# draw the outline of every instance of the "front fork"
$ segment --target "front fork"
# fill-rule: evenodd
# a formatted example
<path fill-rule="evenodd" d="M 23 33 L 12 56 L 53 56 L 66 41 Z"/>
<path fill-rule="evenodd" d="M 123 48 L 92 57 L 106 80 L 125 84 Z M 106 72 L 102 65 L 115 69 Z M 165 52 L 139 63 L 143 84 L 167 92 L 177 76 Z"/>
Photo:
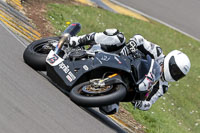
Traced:
<path fill-rule="evenodd" d="M 111 75 L 110 75 L 106 78 L 102 79 L 98 80 L 100 79 L 96 79 L 90 80 L 90 84 L 91 83 L 93 87 L 103 87 L 115 84 L 122 84 L 126 87 L 128 86 L 121 80 L 121 76 L 119 74 L 115 73 Z"/>

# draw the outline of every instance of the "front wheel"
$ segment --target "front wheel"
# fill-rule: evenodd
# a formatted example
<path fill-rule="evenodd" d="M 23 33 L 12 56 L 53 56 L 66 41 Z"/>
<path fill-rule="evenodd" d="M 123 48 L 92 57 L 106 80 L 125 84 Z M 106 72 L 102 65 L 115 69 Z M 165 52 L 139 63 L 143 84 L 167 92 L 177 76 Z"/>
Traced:
<path fill-rule="evenodd" d="M 71 90 L 70 95 L 71 100 L 75 102 L 77 104 L 84 107 L 97 107 L 104 106 L 119 102 L 120 101 L 126 96 L 126 88 L 121 84 L 115 84 L 107 86 L 101 87 L 93 87 L 90 82 L 90 81 L 79 84 L 79 85 L 76 86 Z"/>
<path fill-rule="evenodd" d="M 23 56 L 25 63 L 27 64 L 34 69 L 40 71 L 45 71 L 46 69 L 46 58 L 48 54 L 50 51 L 50 50 L 54 49 L 53 44 L 53 43 L 57 43 L 59 41 L 59 37 L 48 37 L 50 38 L 46 38 L 39 40 L 34 41 L 30 44 L 28 46 L 25 50 Z"/>

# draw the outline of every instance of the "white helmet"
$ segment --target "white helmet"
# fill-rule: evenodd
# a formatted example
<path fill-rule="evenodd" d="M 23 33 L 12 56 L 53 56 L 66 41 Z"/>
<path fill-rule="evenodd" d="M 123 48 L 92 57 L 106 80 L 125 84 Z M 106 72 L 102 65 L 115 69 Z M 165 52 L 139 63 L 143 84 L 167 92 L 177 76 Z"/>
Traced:
<path fill-rule="evenodd" d="M 174 50 L 172 51 L 165 57 L 164 62 L 164 76 L 165 80 L 169 82 L 173 82 L 178 80 L 186 75 L 189 71 L 191 66 L 190 61 L 187 55 L 182 52 L 177 50 Z"/>
<path fill-rule="evenodd" d="M 100 44 L 109 45 L 115 45 L 120 46 L 124 44 L 126 40 L 126 39 L 122 33 L 118 31 L 120 30 L 116 29 L 106 29 L 104 32 L 96 33 L 95 38 L 95 42 Z"/>

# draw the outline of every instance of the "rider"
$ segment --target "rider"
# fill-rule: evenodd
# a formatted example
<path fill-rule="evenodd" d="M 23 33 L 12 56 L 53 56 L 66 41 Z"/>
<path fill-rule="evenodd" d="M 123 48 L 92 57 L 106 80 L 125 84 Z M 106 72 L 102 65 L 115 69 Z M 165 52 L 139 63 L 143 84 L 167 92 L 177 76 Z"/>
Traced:
<path fill-rule="evenodd" d="M 70 41 L 70 45 L 74 47 L 79 46 L 81 46 L 89 44 L 100 44 L 102 49 L 107 52 L 118 51 L 119 51 L 119 54 L 128 55 L 135 52 L 136 48 L 146 55 L 148 54 L 159 63 L 161 71 L 161 77 L 157 83 L 157 84 L 153 86 L 153 89 L 149 96 L 147 100 L 134 101 L 133 106 L 141 110 L 148 110 L 151 108 L 152 104 L 156 102 L 157 101 L 159 97 L 163 96 L 163 94 L 167 92 L 168 88 L 168 82 L 172 82 L 177 81 L 188 73 L 190 69 L 190 61 L 186 54 L 180 51 L 176 50 L 171 51 L 167 56 L 164 55 L 161 48 L 157 45 L 150 42 L 145 39 L 140 35 L 135 35 L 127 42 L 129 43 L 125 43 L 126 40 L 123 34 L 116 29 L 106 29 L 104 32 L 96 33 L 95 32 L 81 36 L 75 37 L 77 36 L 71 37 Z M 108 114 L 112 114 L 117 112 L 118 110 L 119 104 L 113 104 L 106 106 L 100 107 L 100 111 L 103 113 Z M 148 86 L 144 83 L 147 82 L 144 80 L 143 82 L 139 84 L 138 89 L 141 90 L 147 90 Z"/>

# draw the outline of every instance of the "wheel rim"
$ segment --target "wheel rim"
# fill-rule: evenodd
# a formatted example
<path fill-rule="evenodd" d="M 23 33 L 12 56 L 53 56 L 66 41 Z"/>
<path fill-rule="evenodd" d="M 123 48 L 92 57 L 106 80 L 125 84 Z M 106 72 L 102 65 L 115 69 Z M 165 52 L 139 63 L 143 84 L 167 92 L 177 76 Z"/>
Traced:
<path fill-rule="evenodd" d="M 50 51 L 54 49 L 54 48 L 50 42 L 48 41 L 46 42 L 45 42 L 35 46 L 33 49 L 36 53 L 44 54 L 48 54 Z"/>
<path fill-rule="evenodd" d="M 89 84 L 90 85 L 86 85 L 80 88 L 79 93 L 83 95 L 96 95 L 94 96 L 98 95 L 105 94 L 111 91 L 113 87 L 114 86 L 110 86 L 98 87 L 93 87 L 93 86 Z"/>

